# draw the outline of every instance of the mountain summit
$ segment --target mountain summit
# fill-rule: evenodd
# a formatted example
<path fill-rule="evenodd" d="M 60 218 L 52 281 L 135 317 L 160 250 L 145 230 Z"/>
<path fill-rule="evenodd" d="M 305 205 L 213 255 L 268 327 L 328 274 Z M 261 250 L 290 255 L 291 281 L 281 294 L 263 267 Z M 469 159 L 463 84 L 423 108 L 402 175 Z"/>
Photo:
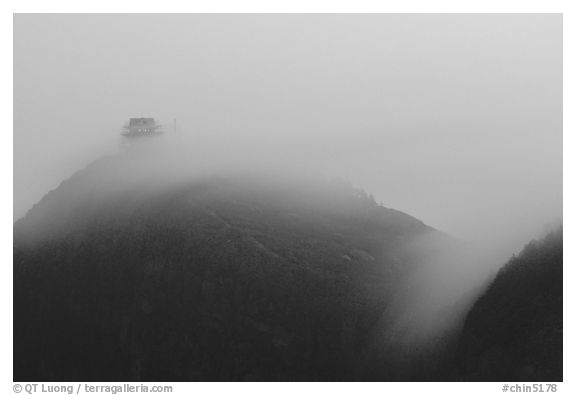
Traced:
<path fill-rule="evenodd" d="M 377 204 L 368 194 L 342 182 L 300 182 L 291 177 L 252 174 L 185 176 L 142 168 L 141 158 L 116 157 L 101 160 L 84 169 L 49 193 L 14 226 L 14 375 L 16 381 L 81 380 L 337 380 L 364 378 L 376 347 L 387 328 L 386 315 L 400 280 L 425 261 L 424 257 L 455 246 L 454 240 L 406 214 Z M 379 379 L 389 378 L 385 369 L 378 371 Z"/>

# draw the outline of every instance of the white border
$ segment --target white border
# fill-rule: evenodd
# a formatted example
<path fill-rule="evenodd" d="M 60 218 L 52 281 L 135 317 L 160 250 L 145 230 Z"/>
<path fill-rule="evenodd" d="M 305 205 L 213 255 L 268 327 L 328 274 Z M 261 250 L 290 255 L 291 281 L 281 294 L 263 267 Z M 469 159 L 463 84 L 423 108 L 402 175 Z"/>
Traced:
<path fill-rule="evenodd" d="M 446 12 L 564 13 L 564 109 L 575 109 L 574 78 L 572 70 L 576 70 L 574 37 L 576 37 L 576 12 L 569 1 L 520 1 L 488 0 L 474 2 L 440 0 L 432 1 L 381 1 L 371 0 L 329 1 L 307 0 L 276 1 L 253 0 L 171 1 L 135 1 L 101 0 L 90 4 L 86 2 L 53 0 L 47 1 L 36 0 L 32 1 L 12 1 L 2 5 L 2 19 L 0 23 L 3 60 L 0 64 L 2 68 L 2 120 L 6 129 L 12 124 L 13 104 L 12 90 L 7 89 L 12 83 L 12 32 L 12 12 L 192 12 L 225 12 L 229 13 L 270 12 Z M 379 394 L 412 391 L 418 393 L 439 392 L 447 394 L 482 394 L 501 393 L 501 383 L 298 383 L 286 384 L 268 383 L 240 385 L 236 383 L 174 383 L 174 393 L 197 393 L 220 392 L 244 394 L 263 393 L 291 394 L 295 391 L 317 392 L 322 391 L 345 394 L 359 390 L 369 394 Z M 3 185 L 9 185 L 11 191 L 2 193 L 2 226 L 0 275 L 2 279 L 1 298 L 3 319 L 0 371 L 2 375 L 0 386 L 2 393 L 12 393 L 12 198 L 12 168 L 13 164 L 12 135 L 9 130 L 3 130 L 0 147 L 1 169 Z M 574 238 L 573 222 L 574 210 L 568 205 L 564 205 L 564 233 L 566 240 L 564 274 L 564 333 L 568 334 L 564 340 L 564 383 L 559 386 L 561 393 L 576 393 L 574 369 L 575 339 L 576 332 L 572 304 L 574 300 L 575 260 L 574 249 L 570 243 Z M 574 115 L 568 110 L 564 115 L 564 152 L 564 202 L 576 201 L 574 185 L 569 178 L 575 168 L 575 160 L 569 150 L 574 147 Z"/>

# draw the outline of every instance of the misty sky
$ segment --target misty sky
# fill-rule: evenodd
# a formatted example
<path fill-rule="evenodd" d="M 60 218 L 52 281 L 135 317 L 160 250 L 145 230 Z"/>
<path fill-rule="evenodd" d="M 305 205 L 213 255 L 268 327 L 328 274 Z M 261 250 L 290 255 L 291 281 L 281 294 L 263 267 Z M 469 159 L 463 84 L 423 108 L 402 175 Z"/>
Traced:
<path fill-rule="evenodd" d="M 182 134 L 206 155 L 228 155 L 238 161 L 247 156 L 264 166 L 274 152 L 297 164 L 296 171 L 315 170 L 346 179 L 370 193 L 387 207 L 397 208 L 459 238 L 481 243 L 496 243 L 504 240 L 515 248 L 541 232 L 544 226 L 562 217 L 562 20 L 560 14 L 488 15 L 359 15 L 78 15 L 16 15 L 14 23 L 14 217 L 19 218 L 48 191 L 99 156 L 117 151 L 121 127 L 131 116 L 153 116 L 170 126 L 175 118 Z"/>

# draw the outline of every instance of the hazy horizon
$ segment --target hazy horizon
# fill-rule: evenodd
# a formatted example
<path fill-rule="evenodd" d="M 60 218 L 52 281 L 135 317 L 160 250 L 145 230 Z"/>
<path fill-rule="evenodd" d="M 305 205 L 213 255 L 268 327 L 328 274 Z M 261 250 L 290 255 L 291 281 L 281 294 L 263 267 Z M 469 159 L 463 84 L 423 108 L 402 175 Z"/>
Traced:
<path fill-rule="evenodd" d="M 345 179 L 372 194 L 381 204 L 407 213 L 456 237 L 510 253 L 541 233 L 545 226 L 562 219 L 562 16 L 558 14 L 379 14 L 209 15 L 55 14 L 49 15 L 17 14 L 14 18 L 14 221 L 23 216 L 44 194 L 95 159 L 118 150 L 120 129 L 129 117 L 145 115 L 159 119 L 170 133 L 174 118 L 191 151 L 206 158 L 227 157 L 231 167 L 241 164 L 268 166 L 280 157 L 284 163 L 293 161 L 297 172 L 315 171 Z"/>

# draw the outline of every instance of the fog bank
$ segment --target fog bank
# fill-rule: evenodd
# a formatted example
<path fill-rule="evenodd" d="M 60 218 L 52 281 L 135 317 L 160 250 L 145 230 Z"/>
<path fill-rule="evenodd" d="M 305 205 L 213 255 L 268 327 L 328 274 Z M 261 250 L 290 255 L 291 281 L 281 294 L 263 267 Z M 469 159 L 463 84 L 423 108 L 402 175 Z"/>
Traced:
<path fill-rule="evenodd" d="M 19 218 L 49 190 L 83 166 L 106 153 L 118 152 L 120 126 L 131 116 L 154 116 L 171 132 L 174 118 L 192 155 L 204 157 L 208 167 L 212 158 L 225 158 L 230 166 L 274 167 L 273 163 L 293 164 L 295 174 L 313 172 L 344 178 L 374 195 L 382 204 L 408 213 L 463 240 L 508 255 L 542 232 L 542 227 L 562 217 L 562 15 L 439 15 L 55 15 L 15 15 L 14 23 L 14 218 Z"/>

